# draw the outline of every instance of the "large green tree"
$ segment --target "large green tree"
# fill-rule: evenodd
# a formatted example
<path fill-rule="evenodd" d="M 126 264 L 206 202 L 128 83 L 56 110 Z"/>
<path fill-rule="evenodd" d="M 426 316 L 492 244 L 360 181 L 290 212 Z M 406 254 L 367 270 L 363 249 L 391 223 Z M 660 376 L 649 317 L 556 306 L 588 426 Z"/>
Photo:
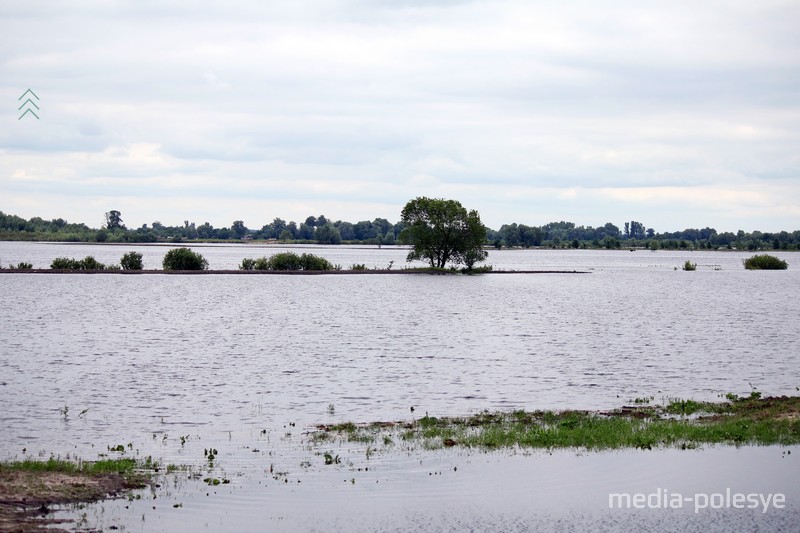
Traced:
<path fill-rule="evenodd" d="M 401 243 L 411 245 L 412 249 L 407 256 L 407 261 L 422 260 L 429 262 L 432 267 L 444 268 L 448 262 L 466 265 L 470 270 L 476 262 L 483 261 L 488 254 L 483 249 L 486 240 L 487 230 L 480 220 L 478 212 L 474 210 L 468 212 L 458 201 L 423 197 L 419 197 L 408 202 L 402 212 L 401 217 L 404 227 L 398 238 Z"/>

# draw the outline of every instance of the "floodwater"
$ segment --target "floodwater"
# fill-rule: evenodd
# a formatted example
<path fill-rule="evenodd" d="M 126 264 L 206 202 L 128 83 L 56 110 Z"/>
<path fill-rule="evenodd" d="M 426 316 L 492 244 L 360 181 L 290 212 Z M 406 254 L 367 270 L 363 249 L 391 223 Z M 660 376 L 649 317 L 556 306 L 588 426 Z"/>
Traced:
<path fill-rule="evenodd" d="M 796 394 L 800 381 L 796 328 L 800 308 L 797 254 L 777 254 L 791 264 L 787 272 L 744 271 L 740 260 L 753 254 L 732 252 L 560 251 L 491 251 L 488 262 L 500 270 L 581 270 L 589 274 L 450 276 L 148 276 L 0 275 L 0 427 L 0 460 L 52 454 L 93 459 L 113 445 L 125 444 L 126 453 L 209 469 L 203 450 L 213 447 L 220 451 L 211 474 L 231 482 L 212 487 L 186 474 L 173 474 L 141 499 L 112 501 L 63 512 L 90 528 L 116 526 L 127 531 L 404 530 L 791 530 L 800 522 L 800 448 L 719 448 L 601 453 L 450 450 L 429 451 L 398 442 L 369 454 L 367 444 L 341 442 L 313 444 L 306 434 L 315 423 L 409 420 L 421 416 L 463 415 L 486 409 L 614 408 L 639 397 L 713 399 L 728 393 Z M 785 493 L 784 509 L 609 509 L 608 492 L 652 492 L 663 489 L 688 495 L 700 492 Z M 45 269 L 54 257 L 93 257 L 112 264 L 127 250 L 143 251 L 146 268 L 158 268 L 166 247 L 0 243 L 2 263 L 26 261 Z M 406 250 L 393 247 L 302 247 L 347 268 L 352 263 L 402 269 Z M 243 246 L 197 247 L 214 269 L 235 268 L 242 258 L 268 255 L 286 248 Z M 341 464 L 324 465 L 323 452 L 341 455 Z M 699 265 L 694 273 L 679 269 L 687 258 Z"/>

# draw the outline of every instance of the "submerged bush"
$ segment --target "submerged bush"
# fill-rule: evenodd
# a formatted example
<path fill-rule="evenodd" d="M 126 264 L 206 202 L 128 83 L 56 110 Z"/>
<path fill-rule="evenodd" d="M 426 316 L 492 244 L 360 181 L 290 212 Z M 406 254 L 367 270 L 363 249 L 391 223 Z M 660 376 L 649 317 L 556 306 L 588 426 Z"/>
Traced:
<path fill-rule="evenodd" d="M 208 267 L 208 262 L 201 254 L 197 253 L 186 247 L 182 247 L 169 250 L 162 261 L 163 270 L 206 270 Z"/>
<path fill-rule="evenodd" d="M 310 254 L 305 253 L 299 256 L 292 252 L 282 252 L 269 257 L 263 257 L 255 259 L 247 258 L 243 259 L 239 267 L 240 270 L 261 270 L 284 271 L 311 270 L 334 270 L 334 266 L 326 259 Z"/>
<path fill-rule="evenodd" d="M 102 263 L 98 262 L 93 256 L 88 256 L 81 260 L 78 260 L 70 258 L 56 258 L 51 263 L 51 269 L 62 270 L 103 270 L 107 267 Z"/>
<path fill-rule="evenodd" d="M 142 270 L 143 268 L 142 254 L 134 251 L 132 251 L 123 255 L 120 261 L 120 266 L 122 270 Z"/>
<path fill-rule="evenodd" d="M 784 270 L 788 268 L 788 263 L 785 261 L 773 256 L 766 254 L 761 255 L 756 255 L 750 258 L 743 260 L 743 262 L 745 269 L 754 270 L 760 269 L 773 270 Z"/>
<path fill-rule="evenodd" d="M 696 263 L 692 263 L 689 259 L 684 263 L 683 267 L 683 271 L 695 271 L 697 266 Z"/>

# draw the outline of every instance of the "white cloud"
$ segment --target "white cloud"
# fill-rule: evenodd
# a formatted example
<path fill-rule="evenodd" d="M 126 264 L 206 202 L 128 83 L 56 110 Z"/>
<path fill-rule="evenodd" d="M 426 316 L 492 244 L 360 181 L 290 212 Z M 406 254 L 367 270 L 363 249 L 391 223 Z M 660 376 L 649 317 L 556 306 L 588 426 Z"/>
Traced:
<path fill-rule="evenodd" d="M 514 221 L 537 225 L 555 219 L 593 225 L 630 219 L 637 208 L 644 223 L 662 231 L 709 225 L 724 229 L 798 229 L 800 112 L 796 97 L 800 74 L 800 36 L 791 22 L 800 16 L 800 6 L 791 1 L 645 3 L 622 0 L 532 3 L 523 1 L 379 2 L 352 0 L 269 3 L 246 0 L 230 2 L 82 1 L 42 8 L 21 0 L 6 0 L 0 26 L 0 100 L 12 103 L 27 86 L 41 93 L 41 121 L 18 121 L 13 105 L 0 106 L 0 202 L 0 210 L 89 221 L 103 202 L 126 205 L 126 222 L 150 222 L 157 207 L 166 223 L 171 207 L 190 211 L 174 216 L 222 225 L 240 217 L 256 228 L 275 216 L 300 219 L 313 213 L 351 221 L 378 216 L 396 219 L 404 202 L 417 195 L 451 196 L 480 211 L 490 226 Z"/>

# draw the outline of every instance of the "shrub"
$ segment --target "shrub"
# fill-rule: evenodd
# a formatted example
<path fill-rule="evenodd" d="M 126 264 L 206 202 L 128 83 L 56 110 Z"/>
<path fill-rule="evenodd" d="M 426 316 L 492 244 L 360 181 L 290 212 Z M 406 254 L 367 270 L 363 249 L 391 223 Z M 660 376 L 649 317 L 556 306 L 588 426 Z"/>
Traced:
<path fill-rule="evenodd" d="M 78 260 L 70 258 L 56 258 L 51 263 L 51 269 L 64 270 L 103 270 L 107 267 L 104 264 L 99 262 L 91 256 L 88 256 L 82 260 Z"/>
<path fill-rule="evenodd" d="M 307 254 L 305 253 L 300 256 L 301 265 L 303 270 L 319 270 L 323 271 L 328 270 L 334 270 L 334 266 L 326 259 L 312 254 Z"/>
<path fill-rule="evenodd" d="M 350 268 L 350 270 L 358 271 L 362 271 L 367 270 L 367 268 L 365 264 L 352 264 Z"/>
<path fill-rule="evenodd" d="M 60 270 L 80 270 L 80 261 L 74 259 L 68 258 L 55 258 L 51 263 L 51 269 Z"/>
<path fill-rule="evenodd" d="M 334 270 L 334 266 L 326 259 L 310 254 L 305 253 L 299 256 L 292 252 L 282 252 L 269 257 L 263 257 L 255 259 L 247 258 L 243 259 L 239 267 L 240 270 L 261 270 L 284 271 L 309 270 Z"/>
<path fill-rule="evenodd" d="M 696 263 L 692 263 L 690 260 L 686 260 L 686 261 L 683 266 L 683 270 L 686 271 L 695 271 L 697 266 Z"/>
<path fill-rule="evenodd" d="M 239 270 L 254 270 L 256 260 L 249 258 L 244 258 L 240 264 L 239 266 Z"/>
<path fill-rule="evenodd" d="M 120 266 L 122 270 L 142 270 L 143 268 L 142 254 L 134 251 L 132 251 L 123 255 L 120 261 Z"/>
<path fill-rule="evenodd" d="M 788 263 L 785 261 L 773 256 L 766 254 L 761 255 L 756 255 L 750 258 L 743 260 L 744 268 L 750 270 L 764 269 L 767 270 L 784 270 L 788 268 Z"/>
<path fill-rule="evenodd" d="M 208 267 L 208 262 L 201 254 L 194 252 L 191 249 L 184 247 L 169 250 L 166 254 L 162 263 L 164 270 L 206 270 Z"/>
<path fill-rule="evenodd" d="M 16 265 L 9 263 L 9 269 L 24 270 L 29 270 L 33 268 L 33 264 L 25 262 L 21 262 Z M 2 269 L 2 265 L 0 263 L 0 269 Z"/>
<path fill-rule="evenodd" d="M 259 265 L 265 267 L 264 270 L 302 270 L 302 265 L 300 256 L 292 252 L 284 252 L 273 255 L 269 259 L 261 258 L 265 260 Z"/>
<path fill-rule="evenodd" d="M 83 259 L 80 263 L 80 270 L 101 270 L 105 269 L 105 265 L 99 262 L 91 256 L 87 256 L 87 257 Z"/>

